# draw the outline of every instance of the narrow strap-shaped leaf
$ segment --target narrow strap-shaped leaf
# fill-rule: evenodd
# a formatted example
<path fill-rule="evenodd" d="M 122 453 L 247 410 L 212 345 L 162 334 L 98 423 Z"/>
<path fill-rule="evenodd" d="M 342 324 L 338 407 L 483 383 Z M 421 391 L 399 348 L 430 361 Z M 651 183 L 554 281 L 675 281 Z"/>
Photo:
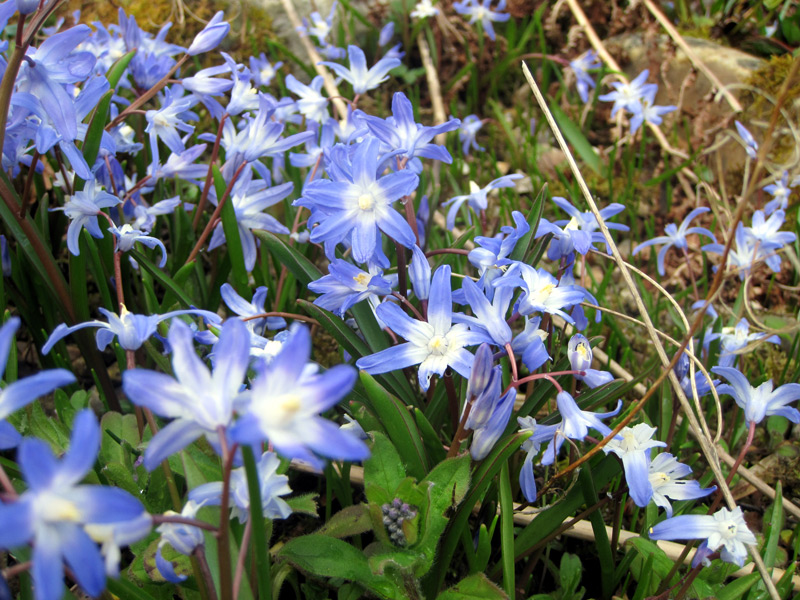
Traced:
<path fill-rule="evenodd" d="M 306 286 L 311 282 L 321 278 L 322 274 L 317 267 L 302 254 L 292 247 L 286 244 L 280 239 L 272 233 L 265 231 L 259 230 L 254 233 L 267 247 L 279 264 L 284 265 L 294 276 L 299 282 Z"/>
<path fill-rule="evenodd" d="M 248 277 L 247 270 L 245 266 L 244 255 L 235 210 L 233 204 L 233 195 L 232 190 L 221 208 L 222 225 L 226 240 L 226 249 L 231 261 L 233 281 L 233 286 L 240 295 L 245 296 L 249 294 Z M 215 188 L 218 200 L 222 202 L 226 189 L 226 183 L 217 165 L 212 165 Z"/>
<path fill-rule="evenodd" d="M 270 558 L 268 541 L 266 535 L 266 526 L 262 508 L 262 503 L 259 478 L 255 458 L 252 447 L 243 444 L 242 451 L 247 480 L 250 504 L 250 513 L 253 541 L 253 554 L 255 561 L 259 596 L 260 600 L 271 600 L 272 588 L 270 578 Z"/>
<path fill-rule="evenodd" d="M 544 209 L 544 201 L 547 196 L 547 183 L 545 183 L 540 190 L 533 202 L 529 211 L 526 219 L 530 229 L 527 233 L 518 240 L 516 245 L 509 258 L 515 261 L 523 260 L 531 246 Z"/>
<path fill-rule="evenodd" d="M 193 301 L 186 294 L 173 280 L 172 278 L 165 274 L 140 252 L 136 250 L 130 250 L 130 253 L 139 264 L 143 268 L 178 298 L 185 308 L 189 308 L 193 305 Z"/>
<path fill-rule="evenodd" d="M 375 414 L 385 427 L 390 439 L 393 443 L 407 467 L 409 474 L 421 481 L 428 472 L 427 457 L 420 433 L 413 418 L 406 407 L 395 397 L 387 391 L 370 375 L 362 371 L 359 375 L 367 394 L 371 411 Z"/>

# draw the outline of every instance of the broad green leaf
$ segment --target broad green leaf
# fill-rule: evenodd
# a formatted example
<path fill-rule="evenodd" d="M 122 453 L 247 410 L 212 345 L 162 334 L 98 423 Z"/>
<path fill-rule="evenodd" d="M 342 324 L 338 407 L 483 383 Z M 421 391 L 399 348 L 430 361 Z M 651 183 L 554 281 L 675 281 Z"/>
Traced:
<path fill-rule="evenodd" d="M 569 117 L 555 104 L 550 104 L 550 109 L 556 121 L 566 140 L 573 148 L 578 157 L 597 174 L 600 174 L 601 166 L 600 159 L 583 133 L 577 125 L 571 121 Z"/>
<path fill-rule="evenodd" d="M 399 454 L 388 438 L 378 432 L 371 432 L 372 440 L 370 457 L 364 463 L 364 479 L 366 486 L 375 485 L 382 488 L 391 495 L 396 491 L 400 484 L 407 476 L 406 471 Z M 370 498 L 369 487 L 367 487 L 367 497 L 369 501 L 374 503 L 376 499 Z"/>
<path fill-rule="evenodd" d="M 367 505 L 363 504 L 350 506 L 345 508 L 336 513 L 319 529 L 315 533 L 329 536 L 337 538 L 343 538 L 367 532 L 372 529 L 372 522 Z"/>
<path fill-rule="evenodd" d="M 293 538 L 282 547 L 277 554 L 278 559 L 287 561 L 304 571 L 317 576 L 343 578 L 360 584 L 380 597 L 400 600 L 405 597 L 403 590 L 399 589 L 390 579 L 373 574 L 365 555 L 349 543 L 317 533 Z"/>
<path fill-rule="evenodd" d="M 300 495 L 285 498 L 285 500 L 295 514 L 303 514 L 315 517 L 319 517 L 318 509 L 318 505 L 317 501 L 319 497 L 316 493 L 308 493 Z"/>
<path fill-rule="evenodd" d="M 437 596 L 437 600 L 491 600 L 496 599 L 498 600 L 507 599 L 509 596 L 492 582 L 482 573 L 477 573 L 467 577 L 454 586 L 444 591 Z"/>

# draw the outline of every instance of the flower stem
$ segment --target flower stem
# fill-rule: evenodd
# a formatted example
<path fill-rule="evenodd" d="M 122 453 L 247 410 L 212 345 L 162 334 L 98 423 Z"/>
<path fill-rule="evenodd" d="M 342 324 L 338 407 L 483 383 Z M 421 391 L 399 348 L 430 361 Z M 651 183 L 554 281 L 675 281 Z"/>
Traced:
<path fill-rule="evenodd" d="M 199 544 L 193 553 L 197 561 L 200 573 L 201 572 L 203 580 L 208 591 L 209 600 L 217 600 L 218 598 L 216 590 L 205 553 L 203 546 Z"/>
<path fill-rule="evenodd" d="M 233 598 L 233 585 L 231 569 L 230 538 L 230 531 L 229 527 L 230 519 L 229 511 L 230 489 L 230 480 L 234 457 L 236 452 L 236 443 L 230 449 L 227 444 L 224 426 L 219 426 L 218 433 L 222 452 L 223 470 L 223 486 L 220 504 L 220 525 L 217 533 L 220 583 L 220 592 L 223 598 Z"/>

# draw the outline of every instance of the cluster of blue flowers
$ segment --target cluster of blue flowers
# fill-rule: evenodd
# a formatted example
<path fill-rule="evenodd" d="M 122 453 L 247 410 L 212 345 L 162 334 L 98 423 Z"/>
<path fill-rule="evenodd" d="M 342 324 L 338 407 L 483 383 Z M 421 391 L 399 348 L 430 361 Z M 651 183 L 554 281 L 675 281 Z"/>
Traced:
<path fill-rule="evenodd" d="M 475 115 L 429 126 L 421 123 L 409 98 L 400 91 L 392 96 L 390 117 L 380 117 L 357 107 L 360 99 L 380 86 L 403 61 L 399 44 L 371 66 L 360 47 L 338 48 L 329 42 L 336 5 L 327 18 L 313 12 L 301 32 L 314 38 L 325 66 L 348 86 L 350 109 L 333 119 L 320 75 L 306 84 L 287 74 L 282 82 L 292 95 L 278 98 L 267 91 L 282 69 L 263 54 L 242 65 L 223 52 L 216 64 L 187 76 L 180 71 L 189 58 L 215 50 L 230 29 L 219 12 L 186 48 L 167 42 L 168 25 L 152 36 L 121 10 L 118 25 L 56 27 L 38 47 L 30 46 L 15 77 L 2 148 L 3 169 L 16 177 L 25 170 L 42 171 L 45 161 L 59 166 L 63 204 L 51 208 L 70 220 L 64 232 L 66 251 L 78 257 L 91 237 L 113 236 L 118 296 L 116 309 L 97 308 L 105 319 L 56 326 L 41 350 L 46 355 L 75 331 L 94 327 L 100 351 L 116 342 L 129 361 L 121 382 L 126 397 L 150 423 L 152 437 L 142 448 L 144 469 L 152 471 L 200 439 L 208 443 L 227 466 L 224 479 L 191 488 L 182 510 L 151 516 L 135 496 L 114 487 L 82 484 L 97 458 L 102 434 L 91 410 L 75 415 L 69 451 L 59 460 L 42 440 L 22 437 L 6 418 L 38 398 L 76 381 L 66 369 L 47 370 L 7 385 L 0 394 L 0 450 L 15 450 L 25 491 L 0 480 L 0 550 L 32 547 L 31 569 L 38 599 L 51 600 L 62 595 L 64 569 L 90 596 L 102 593 L 107 576 L 118 576 L 122 547 L 159 532 L 156 567 L 169 582 L 185 579 L 164 556 L 165 547 L 196 558 L 205 541 L 196 515 L 204 506 L 223 505 L 242 523 L 253 515 L 241 448 L 255 451 L 263 516 L 286 519 L 292 509 L 283 497 L 292 493 L 280 459 L 297 460 L 321 469 L 326 459 L 361 462 L 370 455 L 361 426 L 340 426 L 323 416 L 350 394 L 356 384 L 357 368 L 343 363 L 324 370 L 311 359 L 312 333 L 285 313 L 269 312 L 267 287 L 258 287 L 249 299 L 227 283 L 219 289 L 227 319 L 210 310 L 191 307 L 157 314 L 134 314 L 125 307 L 119 268 L 121 255 L 159 254 L 158 268 L 180 269 L 159 231 L 163 216 L 193 211 L 196 221 L 209 221 L 203 238 L 209 252 L 238 238 L 245 272 L 253 273 L 260 258 L 258 231 L 287 235 L 301 246 L 320 245 L 327 260 L 327 273 L 308 285 L 317 306 L 343 318 L 364 301 L 396 344 L 355 359 L 355 367 L 374 375 L 412 369 L 421 392 L 456 373 L 467 383 L 452 453 L 468 440 L 471 458 L 483 461 L 510 427 L 519 385 L 545 378 L 555 384 L 557 412 L 538 423 L 531 415 L 516 418 L 521 431 L 529 434 L 518 482 L 529 503 L 538 498 L 534 466 L 556 464 L 564 441 L 587 441 L 591 429 L 606 437 L 623 400 L 607 413 L 582 409 L 581 392 L 611 384 L 613 374 L 594 368 L 585 306 L 599 303 L 584 285 L 587 255 L 606 250 L 608 242 L 596 217 L 558 196 L 552 200 L 570 219 L 529 221 L 520 211 L 498 211 L 498 194 L 513 195 L 523 173 L 509 173 L 438 203 L 447 208 L 446 229 L 454 230 L 463 208 L 467 223 L 481 226 L 467 253 L 468 271 L 456 274 L 448 263 L 432 264 L 431 257 L 454 249 L 430 248 L 431 208 L 420 184 L 431 161 L 450 164 L 453 156 L 435 137 L 457 130 L 463 155 L 482 150 L 476 138 L 483 121 Z M 697 499 L 715 491 L 687 478 L 692 470 L 667 451 L 654 455 L 656 428 L 642 422 L 625 428 L 602 448 L 620 458 L 632 500 L 642 508 L 653 502 L 672 517 L 651 529 L 652 539 L 705 538 L 698 560 L 719 549 L 723 559 L 741 564 L 753 538 L 739 511 L 673 517 L 671 501 Z M 675 372 L 688 392 L 728 394 L 743 409 L 748 426 L 775 414 L 800 423 L 800 412 L 789 405 L 800 397 L 800 384 L 752 386 L 737 367 L 737 357 L 753 341 L 778 341 L 763 332 L 750 332 L 746 319 L 729 328 L 716 319 L 704 337 L 705 351 L 719 341 L 719 363 L 710 370 L 728 383 L 690 375 L 688 358 L 682 357 Z M 781 269 L 780 251 L 796 237 L 782 228 L 791 187 L 787 174 L 766 189 L 775 199 L 737 228 L 727 265 L 745 279 L 762 260 L 775 273 Z M 676 108 L 654 106 L 656 90 L 646 72 L 599 98 L 631 113 L 631 132 Z M 658 244 L 657 271 L 664 276 L 669 248 L 690 253 L 689 235 L 711 239 L 702 251 L 724 253 L 711 229 L 689 224 L 711 210 L 702 206 L 632 252 Z M 494 40 L 493 23 L 506 21 L 505 2 L 465 0 L 452 6 Z M 135 367 L 137 351 L 156 338 L 163 344 L 172 373 Z M 565 323 L 574 329 L 566 347 L 571 370 L 548 374 L 557 328 Z M 88 152 L 88 117 L 106 102 L 110 114 L 95 157 Z M 595 84 L 587 72 L 600 66 L 590 52 L 571 64 L 584 103 Z M 2 27 L 19 11 L 23 17 L 41 9 L 38 3 L 10 0 L 0 5 Z M 11 317 L 0 330 L 1 377 L 20 321 Z M 532 239 L 545 242 L 553 268 L 526 263 Z M 162 196 L 167 183 L 192 188 L 197 204 Z M 599 212 L 608 229 L 625 233 L 629 227 L 609 221 L 626 208 L 614 202 Z M 280 202 L 297 210 L 292 228 L 266 211 Z M 301 190 L 286 176 L 287 167 L 308 169 Z M 431 17 L 439 10 L 423 0 L 411 16 Z M 573 375 L 572 392 L 565 391 L 553 376 Z M 212 120 L 217 133 L 196 131 L 204 115 Z M 382 29 L 379 46 L 391 44 L 393 27 Z M 489 213 L 502 223 L 496 235 L 486 226 Z M 227 201 L 236 227 L 219 216 Z M 142 166 L 139 179 L 127 171 L 137 159 Z M 121 76 L 112 84 L 108 77 L 122 65 Z M 128 121 L 141 118 L 138 134 Z M 166 423 L 157 430 L 153 414 Z"/>

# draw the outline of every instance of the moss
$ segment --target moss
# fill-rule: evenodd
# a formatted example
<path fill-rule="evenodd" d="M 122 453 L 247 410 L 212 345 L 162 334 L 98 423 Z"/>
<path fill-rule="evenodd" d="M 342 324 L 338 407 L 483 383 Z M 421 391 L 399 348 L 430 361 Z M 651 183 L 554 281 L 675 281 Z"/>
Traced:
<path fill-rule="evenodd" d="M 243 7 L 241 3 L 228 0 L 184 0 L 185 9 L 183 23 L 179 22 L 174 0 L 121 0 L 117 3 L 88 0 L 69 0 L 60 10 L 60 15 L 66 17 L 76 10 L 81 10 L 81 21 L 87 23 L 99 21 L 105 24 L 116 23 L 118 19 L 118 8 L 135 17 L 139 26 L 148 31 L 155 32 L 166 22 L 173 21 L 173 26 L 167 40 L 186 47 L 210 18 L 219 10 L 225 11 L 226 18 L 231 24 L 231 31 L 220 47 L 239 61 L 245 61 L 253 54 L 257 54 L 265 49 L 264 39 L 272 33 L 272 21 L 266 9 L 249 2 Z M 203 67 L 219 61 L 219 57 L 213 53 L 200 58 Z"/>
<path fill-rule="evenodd" d="M 761 68 L 754 72 L 746 83 L 764 92 L 773 98 L 777 98 L 784 83 L 788 77 L 793 59 L 792 54 L 787 54 L 780 56 L 774 56 Z M 745 91 L 742 96 L 742 103 L 745 108 L 743 116 L 740 120 L 745 123 L 759 121 L 768 122 L 773 110 L 773 104 L 762 95 L 758 93 Z M 800 96 L 800 77 L 792 83 L 787 95 L 786 112 L 792 120 L 795 126 L 800 126 L 800 112 L 795 102 Z M 788 134 L 775 138 L 771 157 L 777 162 L 783 162 L 789 157 L 793 149 L 795 142 Z M 782 125 L 779 120 L 778 127 Z"/>

